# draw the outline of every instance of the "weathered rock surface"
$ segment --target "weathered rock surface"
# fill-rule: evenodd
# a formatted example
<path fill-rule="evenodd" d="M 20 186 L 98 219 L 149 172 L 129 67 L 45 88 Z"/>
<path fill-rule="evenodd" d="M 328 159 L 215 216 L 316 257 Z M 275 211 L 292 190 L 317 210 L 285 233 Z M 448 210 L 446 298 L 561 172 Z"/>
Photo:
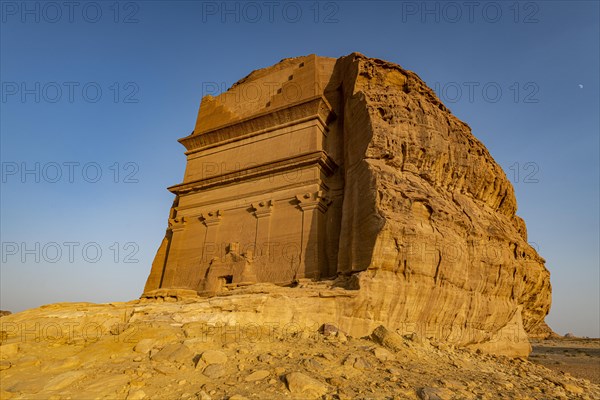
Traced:
<path fill-rule="evenodd" d="M 515 353 L 526 353 L 528 348 L 521 326 L 529 330 L 541 323 L 550 306 L 549 272 L 544 268 L 543 260 L 528 243 L 524 222 L 516 214 L 516 202 L 511 184 L 485 148 L 471 133 L 469 127 L 450 114 L 433 93 L 416 75 L 393 64 L 352 54 L 338 61 L 339 80 L 346 100 L 344 113 L 348 155 L 345 167 L 352 178 L 345 181 L 355 186 L 344 199 L 344 212 L 355 216 L 347 227 L 349 234 L 341 236 L 341 246 L 350 249 L 345 255 L 364 252 L 365 245 L 364 225 L 377 226 L 375 234 L 365 237 L 374 242 L 364 261 L 350 259 L 343 270 L 358 271 L 368 264 L 368 270 L 361 274 L 361 287 L 379 295 L 373 299 L 373 309 L 387 309 L 390 319 L 383 325 L 396 328 L 393 320 L 420 325 L 420 332 L 444 330 L 438 337 L 450 338 L 458 326 L 474 342 L 484 342 L 491 331 L 506 338 Z"/>
<path fill-rule="evenodd" d="M 355 53 L 337 60 L 313 56 L 287 59 L 271 67 L 255 71 L 220 96 L 203 98 L 194 132 L 180 141 L 187 147 L 188 162 L 183 183 L 170 188 L 177 196 L 170 216 L 169 229 L 154 262 L 144 293 L 149 298 L 168 298 L 173 291 L 212 294 L 255 282 L 286 284 L 305 278 L 316 279 L 337 276 L 348 297 L 320 300 L 314 308 L 322 323 L 330 322 L 355 335 L 367 335 L 380 324 L 404 334 L 412 333 L 499 354 L 526 355 L 530 350 L 526 332 L 536 332 L 550 308 L 551 296 L 549 273 L 537 252 L 528 244 L 525 223 L 516 214 L 515 192 L 503 171 L 466 125 L 455 117 L 417 75 L 397 65 Z M 258 100 L 252 102 L 243 93 L 259 88 Z M 207 174 L 206 167 L 223 164 L 230 167 Z M 293 315 L 283 312 L 277 322 L 289 323 Z M 272 247 L 274 243 L 294 250 L 286 253 Z M 295 171 L 294 179 L 288 179 L 290 171 Z"/>
<path fill-rule="evenodd" d="M 547 339 L 558 338 L 561 336 L 556 333 L 544 322 L 543 322 L 538 325 L 532 328 L 527 332 L 530 339 Z"/>
<path fill-rule="evenodd" d="M 0 399 L 282 399 L 436 399 L 600 399 L 600 388 L 597 374 L 588 375 L 594 382 L 575 376 L 582 371 L 586 360 L 588 372 L 598 365 L 599 349 L 597 341 L 583 349 L 587 354 L 577 359 L 578 369 L 570 369 L 571 375 L 552 370 L 527 360 L 488 355 L 415 335 L 403 335 L 382 327 L 367 338 L 360 338 L 320 333 L 319 324 L 313 327 L 262 325 L 257 331 L 257 322 L 232 324 L 226 327 L 204 323 L 204 329 L 198 329 L 209 310 L 219 319 L 239 315 L 226 307 L 220 309 L 204 301 L 154 304 L 139 301 L 101 305 L 87 304 L 58 304 L 3 317 L 0 328 L 9 334 L 0 344 Z M 561 340 L 551 348 L 565 361 L 551 368 L 563 368 L 571 357 L 563 354 Z M 282 292 L 262 298 L 266 301 L 275 301 Z M 133 350 L 143 342 L 149 353 Z M 577 340 L 572 340 L 572 352 L 577 355 L 582 349 L 575 347 Z M 383 338 L 384 348 L 374 338 Z M 151 346 L 145 339 L 155 340 Z"/>
<path fill-rule="evenodd" d="M 310 396 L 316 398 L 322 396 L 328 392 L 328 388 L 325 384 L 302 373 L 298 372 L 293 372 L 285 376 L 287 385 L 290 392 L 299 394 L 305 396 Z"/>

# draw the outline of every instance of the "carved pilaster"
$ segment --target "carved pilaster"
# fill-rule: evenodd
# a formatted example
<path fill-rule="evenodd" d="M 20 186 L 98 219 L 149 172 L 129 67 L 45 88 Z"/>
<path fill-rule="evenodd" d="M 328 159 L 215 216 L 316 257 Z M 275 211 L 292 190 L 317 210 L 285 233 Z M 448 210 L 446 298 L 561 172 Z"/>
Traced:
<path fill-rule="evenodd" d="M 271 230 L 270 224 L 271 220 L 270 217 L 272 213 L 274 203 L 272 199 L 257 202 L 250 204 L 253 210 L 253 214 L 256 218 L 256 233 L 254 245 L 254 251 L 257 256 L 267 256 L 269 252 L 270 229 Z"/>
<path fill-rule="evenodd" d="M 179 273 L 179 253 L 182 243 L 185 239 L 185 230 L 187 223 L 186 218 L 182 216 L 178 217 L 169 218 L 168 223 L 168 230 L 172 231 L 171 240 L 171 244 L 168 249 L 168 257 L 166 263 L 165 272 L 163 279 L 163 286 L 168 287 L 172 287 L 176 284 Z"/>
<path fill-rule="evenodd" d="M 327 266 L 324 251 L 324 246 L 318 239 L 324 236 L 325 218 L 324 214 L 327 210 L 332 201 L 323 191 L 316 191 L 318 192 L 306 193 L 296 196 L 298 209 L 302 210 L 302 224 L 300 269 L 297 277 L 319 277 L 323 271 L 325 271 Z"/>
<path fill-rule="evenodd" d="M 217 241 L 218 239 L 218 235 L 219 225 L 222 218 L 222 210 L 206 211 L 200 215 L 199 219 L 206 227 L 201 259 L 203 263 L 208 262 L 214 258 L 219 256 L 220 247 Z"/>

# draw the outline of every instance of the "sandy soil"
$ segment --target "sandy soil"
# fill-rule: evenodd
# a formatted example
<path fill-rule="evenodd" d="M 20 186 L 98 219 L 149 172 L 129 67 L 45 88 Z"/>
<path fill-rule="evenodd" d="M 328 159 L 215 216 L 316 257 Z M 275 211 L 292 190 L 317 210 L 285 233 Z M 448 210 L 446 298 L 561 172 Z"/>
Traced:
<path fill-rule="evenodd" d="M 349 400 L 354 399 L 479 400 L 512 399 L 530 400 L 547 399 L 600 399 L 600 386 L 574 375 L 587 372 L 585 365 L 571 371 L 572 377 L 555 369 L 576 364 L 576 360 L 586 360 L 587 369 L 598 357 L 597 342 L 552 342 L 537 344 L 534 361 L 493 356 L 415 338 L 400 337 L 392 333 L 382 343 L 368 338 L 352 338 L 338 332 L 327 336 L 317 332 L 305 332 L 296 337 L 274 335 L 270 340 L 248 341 L 220 335 L 209 340 L 178 334 L 181 329 L 170 324 L 155 323 L 137 337 L 118 332 L 91 342 L 76 340 L 63 343 L 20 341 L 10 338 L 1 345 L 0 399 L 125 399 L 129 400 L 158 399 L 214 400 L 293 399 Z M 569 364 L 552 364 L 559 357 L 568 360 Z M 551 361 L 548 369 L 537 360 Z M 568 352 L 562 351 L 570 344 Z"/>
<path fill-rule="evenodd" d="M 530 356 L 529 360 L 536 363 L 558 372 L 567 373 L 575 377 L 584 378 L 596 384 L 600 384 L 600 339 L 572 339 L 562 338 L 558 339 L 536 340 L 532 341 L 533 352 Z"/>

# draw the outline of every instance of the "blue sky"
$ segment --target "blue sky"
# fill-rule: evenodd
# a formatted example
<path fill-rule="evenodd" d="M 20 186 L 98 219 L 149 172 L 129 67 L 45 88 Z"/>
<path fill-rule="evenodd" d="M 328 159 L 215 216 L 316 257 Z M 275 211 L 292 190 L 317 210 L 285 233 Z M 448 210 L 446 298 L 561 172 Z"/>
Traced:
<path fill-rule="evenodd" d="M 253 70 L 276 63 L 283 58 L 311 54 L 338 57 L 355 51 L 394 62 L 414 71 L 433 88 L 456 116 L 468 123 L 514 183 L 520 214 L 528 224 L 529 238 L 546 260 L 553 286 L 553 307 L 547 321 L 557 332 L 600 337 L 599 196 L 599 70 L 600 4 L 595 1 L 474 2 L 354 1 L 195 2 L 189 1 L 130 1 L 28 2 L 0 1 L 0 117 L 2 173 L 1 208 L 2 264 L 0 272 L 1 308 L 16 311 L 58 301 L 124 301 L 140 296 L 154 255 L 163 236 L 172 198 L 166 187 L 181 182 L 185 165 L 184 148 L 175 140 L 191 133 L 202 94 L 210 84 L 230 85 Z"/>

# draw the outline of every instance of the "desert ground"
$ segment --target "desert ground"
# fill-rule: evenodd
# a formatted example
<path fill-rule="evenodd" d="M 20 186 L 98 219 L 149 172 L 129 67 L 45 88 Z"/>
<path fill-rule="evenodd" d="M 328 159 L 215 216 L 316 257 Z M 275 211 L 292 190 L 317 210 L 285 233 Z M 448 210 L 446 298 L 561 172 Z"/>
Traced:
<path fill-rule="evenodd" d="M 574 338 L 555 338 L 544 340 L 532 340 L 533 351 L 529 358 L 530 361 L 546 367 L 555 371 L 586 379 L 596 384 L 600 384 L 600 339 Z"/>
<path fill-rule="evenodd" d="M 596 399 L 600 399 L 598 340 L 557 339 L 534 342 L 530 359 L 490 355 L 457 347 L 415 335 L 400 335 L 381 327 L 365 338 L 351 337 L 330 324 L 317 329 L 286 331 L 275 327 L 270 330 L 242 331 L 234 326 L 207 327 L 205 323 L 181 321 L 186 305 L 152 306 L 154 311 L 143 319 L 130 318 L 126 324 L 114 324 L 110 330 L 89 329 L 95 317 L 99 321 L 109 315 L 120 315 L 130 304 L 93 305 L 83 303 L 52 306 L 2 317 L 2 344 L 0 348 L 0 365 L 1 399 L 246 399 Z M 70 333 L 58 335 L 60 326 L 72 326 Z M 30 322 L 26 331 L 15 330 L 23 321 Z M 138 304 L 140 316 L 145 308 Z M 75 323 L 87 319 L 87 325 Z"/>

